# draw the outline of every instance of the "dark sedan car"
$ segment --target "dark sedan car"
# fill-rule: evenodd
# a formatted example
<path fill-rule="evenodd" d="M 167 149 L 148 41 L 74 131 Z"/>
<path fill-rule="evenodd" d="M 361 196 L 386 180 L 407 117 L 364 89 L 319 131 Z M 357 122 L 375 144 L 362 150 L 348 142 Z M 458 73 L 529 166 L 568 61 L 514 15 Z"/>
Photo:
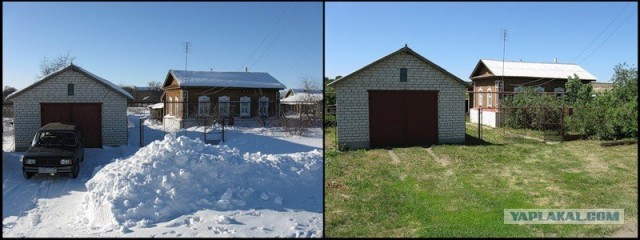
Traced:
<path fill-rule="evenodd" d="M 23 164 L 23 176 L 28 179 L 37 174 L 53 174 L 67 173 L 72 178 L 76 178 L 79 174 L 80 167 L 79 163 L 84 159 L 84 147 L 82 134 L 80 128 L 74 124 L 62 123 L 49 123 L 41 128 L 35 135 L 31 146 L 25 153 L 22 160 Z"/>

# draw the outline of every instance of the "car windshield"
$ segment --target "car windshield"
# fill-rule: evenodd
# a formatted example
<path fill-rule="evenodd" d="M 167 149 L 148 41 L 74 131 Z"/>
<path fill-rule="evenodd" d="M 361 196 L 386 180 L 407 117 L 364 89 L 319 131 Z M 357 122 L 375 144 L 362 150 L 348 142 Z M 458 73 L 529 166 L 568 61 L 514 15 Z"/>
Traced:
<path fill-rule="evenodd" d="M 51 131 L 43 131 L 38 133 L 36 137 L 35 145 L 75 145 L 75 135 L 73 132 Z"/>

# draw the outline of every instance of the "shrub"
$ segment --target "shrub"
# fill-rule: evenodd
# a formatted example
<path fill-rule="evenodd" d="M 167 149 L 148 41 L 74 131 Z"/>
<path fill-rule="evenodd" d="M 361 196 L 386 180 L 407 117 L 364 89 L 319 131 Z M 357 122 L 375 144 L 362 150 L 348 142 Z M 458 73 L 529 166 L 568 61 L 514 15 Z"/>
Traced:
<path fill-rule="evenodd" d="M 510 96 L 506 96 L 502 103 L 502 107 L 504 112 L 504 124 L 506 127 L 517 128 L 524 128 L 540 130 L 544 130 L 554 126 L 561 122 L 561 110 L 565 105 L 561 98 L 555 95 L 542 94 L 535 92 L 531 87 L 525 87 L 523 92 Z"/>

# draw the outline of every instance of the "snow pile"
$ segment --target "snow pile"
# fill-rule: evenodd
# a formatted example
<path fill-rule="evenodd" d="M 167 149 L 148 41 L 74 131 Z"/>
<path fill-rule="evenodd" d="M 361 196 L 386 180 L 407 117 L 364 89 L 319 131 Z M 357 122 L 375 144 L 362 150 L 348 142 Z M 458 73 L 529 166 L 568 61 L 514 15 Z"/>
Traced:
<path fill-rule="evenodd" d="M 206 145 L 200 140 L 168 135 L 161 141 L 155 141 L 139 150 L 136 154 L 126 159 L 118 159 L 114 162 L 103 167 L 86 184 L 88 192 L 85 202 L 87 208 L 86 215 L 88 221 L 94 226 L 129 227 L 136 225 L 143 226 L 168 220 L 203 209 L 226 210 L 256 208 L 269 208 L 282 209 L 287 203 L 287 198 L 296 199 L 297 194 L 322 183 L 322 152 L 317 150 L 287 154 L 240 153 L 238 149 L 225 146 Z M 219 219 L 221 223 L 230 219 Z"/>

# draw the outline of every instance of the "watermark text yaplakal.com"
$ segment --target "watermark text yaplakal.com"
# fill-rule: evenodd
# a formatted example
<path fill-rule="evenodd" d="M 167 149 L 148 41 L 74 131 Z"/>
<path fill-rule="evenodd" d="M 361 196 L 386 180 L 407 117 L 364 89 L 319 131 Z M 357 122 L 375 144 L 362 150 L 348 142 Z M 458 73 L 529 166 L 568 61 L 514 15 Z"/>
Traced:
<path fill-rule="evenodd" d="M 624 224 L 624 209 L 504 209 L 504 224 Z"/>

